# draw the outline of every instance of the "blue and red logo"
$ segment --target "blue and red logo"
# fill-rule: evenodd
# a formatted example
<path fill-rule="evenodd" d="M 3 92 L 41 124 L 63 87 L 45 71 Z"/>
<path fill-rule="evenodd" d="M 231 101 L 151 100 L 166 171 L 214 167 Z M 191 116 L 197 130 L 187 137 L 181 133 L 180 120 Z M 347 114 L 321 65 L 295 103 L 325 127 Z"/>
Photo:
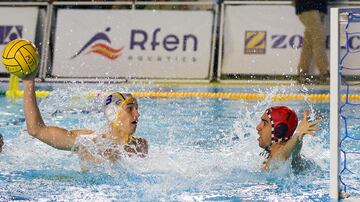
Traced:
<path fill-rule="evenodd" d="M 92 37 L 77 53 L 70 58 L 73 59 L 77 57 L 86 50 L 88 49 L 88 51 L 84 54 L 86 55 L 92 53 L 98 54 L 107 58 L 111 60 L 114 60 L 120 57 L 122 54 L 123 47 L 122 47 L 118 49 L 113 48 L 106 44 L 111 44 L 111 41 L 107 34 L 103 32 L 99 32 Z M 109 27 L 104 31 L 108 32 L 112 29 Z M 104 41 L 108 43 L 100 42 L 99 41 Z"/>

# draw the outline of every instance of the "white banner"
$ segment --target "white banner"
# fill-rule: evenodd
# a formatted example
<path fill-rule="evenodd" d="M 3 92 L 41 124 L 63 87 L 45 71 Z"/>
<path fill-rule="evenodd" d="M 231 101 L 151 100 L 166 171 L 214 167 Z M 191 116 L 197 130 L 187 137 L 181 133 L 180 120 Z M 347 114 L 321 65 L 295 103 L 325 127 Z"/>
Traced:
<path fill-rule="evenodd" d="M 35 40 L 35 33 L 38 14 L 38 7 L 0 7 L 0 11 L 1 15 L 0 20 L 0 53 L 2 53 L 3 49 L 6 44 L 14 39 L 21 38 L 27 39 L 33 41 Z M 0 73 L 7 72 L 4 66 L 1 61 L 0 66 Z"/>
<path fill-rule="evenodd" d="M 341 43 L 340 54 L 339 63 L 341 63 L 344 68 L 342 70 L 344 75 L 360 75 L 360 23 L 356 19 L 355 21 L 351 21 L 347 29 L 348 35 L 348 39 L 346 40 L 346 35 L 345 28 L 346 24 L 341 24 L 340 27 L 340 45 Z M 346 49 L 346 42 L 347 40 L 347 45 L 348 47 Z"/>
<path fill-rule="evenodd" d="M 213 16 L 212 11 L 158 11 L 154 12 L 150 10 L 145 11 L 115 10 L 75 10 L 61 9 L 58 13 L 57 18 L 56 35 L 52 76 L 64 77 L 125 77 L 148 78 L 181 78 L 204 79 L 209 77 L 210 57 Z"/>
<path fill-rule="evenodd" d="M 300 56 L 304 27 L 295 13 L 295 8 L 291 6 L 281 5 L 243 5 L 241 6 L 227 6 L 225 10 L 224 45 L 223 64 L 221 70 L 222 74 L 247 74 L 278 75 L 297 74 L 297 66 Z M 318 72 L 315 67 L 309 69 L 314 72 Z"/>

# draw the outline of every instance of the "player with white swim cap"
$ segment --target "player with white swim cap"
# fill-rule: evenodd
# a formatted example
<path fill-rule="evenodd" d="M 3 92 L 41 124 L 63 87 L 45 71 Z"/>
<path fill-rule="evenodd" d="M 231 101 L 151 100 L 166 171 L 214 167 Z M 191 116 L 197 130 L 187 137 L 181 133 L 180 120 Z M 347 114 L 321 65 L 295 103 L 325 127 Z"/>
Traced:
<path fill-rule="evenodd" d="M 138 138 L 134 136 L 138 121 L 139 116 L 137 100 L 129 94 L 113 93 L 107 97 L 104 106 L 105 117 L 111 122 L 108 129 L 103 132 L 95 132 L 91 130 L 84 129 L 76 130 L 69 130 L 55 126 L 48 126 L 44 123 L 37 104 L 35 94 L 35 82 L 33 76 L 23 79 L 24 89 L 24 111 L 28 134 L 53 147 L 62 150 L 71 150 L 77 152 L 81 159 L 96 163 L 100 163 L 104 160 L 117 161 L 120 157 L 119 152 L 115 148 L 121 149 L 130 155 L 137 155 L 143 158 L 148 152 L 148 144 L 146 140 L 142 138 Z M 96 148 L 97 153 L 95 154 L 87 148 L 79 146 L 78 140 L 87 136 L 94 144 L 97 147 L 99 142 L 106 142 L 101 148 Z M 108 148 L 103 146 L 108 145 L 112 147 Z"/>

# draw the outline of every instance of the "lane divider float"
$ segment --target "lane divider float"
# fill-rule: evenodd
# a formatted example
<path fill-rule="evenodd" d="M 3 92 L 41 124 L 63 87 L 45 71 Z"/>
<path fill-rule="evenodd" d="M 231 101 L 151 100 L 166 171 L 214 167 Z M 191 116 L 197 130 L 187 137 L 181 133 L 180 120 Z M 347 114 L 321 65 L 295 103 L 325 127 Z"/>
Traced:
<path fill-rule="evenodd" d="M 254 93 L 241 93 L 219 92 L 165 92 L 131 92 L 136 97 L 144 97 L 167 98 L 182 98 L 186 97 L 203 98 L 218 98 L 231 99 L 254 100 L 261 100 L 270 99 L 277 102 L 286 101 L 305 100 L 313 102 L 329 102 L 330 98 L 330 94 L 301 94 L 297 93 L 291 94 L 276 94 Z M 8 97 L 16 98 L 24 96 L 24 92 L 20 90 L 9 90 L 4 93 L 0 93 L 0 95 L 4 95 Z M 360 94 L 351 94 L 347 96 L 349 101 L 360 101 Z M 86 97 L 90 98 L 99 96 L 103 94 L 108 94 L 108 92 L 89 92 Z M 36 96 L 41 97 L 45 97 L 49 95 L 52 91 L 36 91 Z M 341 96 L 342 101 L 343 100 L 347 99 L 345 94 Z"/>

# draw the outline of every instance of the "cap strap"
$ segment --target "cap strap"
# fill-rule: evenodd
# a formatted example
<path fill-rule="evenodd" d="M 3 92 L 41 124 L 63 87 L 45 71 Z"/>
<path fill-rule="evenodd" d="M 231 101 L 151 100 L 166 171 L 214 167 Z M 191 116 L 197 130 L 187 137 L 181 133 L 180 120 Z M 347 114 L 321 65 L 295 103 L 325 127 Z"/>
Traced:
<path fill-rule="evenodd" d="M 279 141 L 276 141 L 280 139 L 275 140 L 275 135 L 274 126 L 274 122 L 270 113 L 270 112 L 269 108 L 267 111 L 266 109 L 266 113 L 268 117 L 270 120 L 272 131 L 272 136 L 271 134 L 272 142 L 272 143 L 277 142 Z"/>

